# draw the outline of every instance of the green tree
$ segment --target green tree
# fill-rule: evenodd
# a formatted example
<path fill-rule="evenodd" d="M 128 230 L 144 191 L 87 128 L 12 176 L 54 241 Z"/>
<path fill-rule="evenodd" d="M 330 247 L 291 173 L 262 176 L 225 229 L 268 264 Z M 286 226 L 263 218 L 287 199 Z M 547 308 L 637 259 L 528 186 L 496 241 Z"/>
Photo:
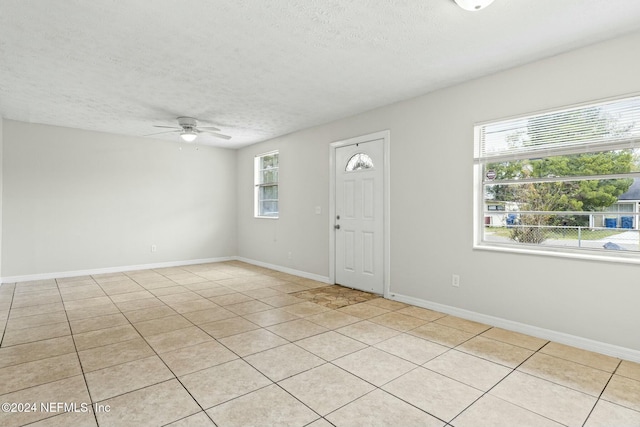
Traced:
<path fill-rule="evenodd" d="M 620 195 L 627 191 L 633 180 L 629 179 L 604 179 L 600 180 L 560 181 L 488 186 L 487 191 L 494 200 L 517 203 L 521 211 L 594 211 L 601 210 L 615 203 Z M 502 179 L 546 178 L 627 173 L 636 170 L 636 156 L 629 150 L 620 150 L 529 159 L 490 164 L 485 167 L 496 172 L 496 182 Z M 595 107 L 590 109 L 555 113 L 532 118 L 528 121 L 526 131 L 516 131 L 506 140 L 513 147 L 542 144 L 560 139 L 574 143 L 581 143 L 598 138 L 624 135 L 629 129 L 620 128 L 614 119 L 606 116 L 600 109 Z M 519 242 L 540 243 L 546 238 L 544 225 L 588 225 L 588 216 L 528 214 L 519 216 L 520 224 L 525 226 L 511 229 L 511 238 Z M 548 123 L 563 123 L 559 126 L 549 126 Z"/>

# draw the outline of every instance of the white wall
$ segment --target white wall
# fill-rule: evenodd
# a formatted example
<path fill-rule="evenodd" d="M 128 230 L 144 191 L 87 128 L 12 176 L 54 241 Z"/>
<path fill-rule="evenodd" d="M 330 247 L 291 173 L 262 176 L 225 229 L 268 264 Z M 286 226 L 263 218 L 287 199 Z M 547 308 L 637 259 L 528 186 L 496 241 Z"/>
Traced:
<path fill-rule="evenodd" d="M 240 256 L 301 271 L 327 276 L 328 260 L 328 252 L 315 250 L 315 246 L 327 238 L 328 234 L 327 198 L 328 166 L 323 160 L 327 159 L 329 154 L 328 147 L 322 144 L 306 144 L 304 139 L 292 135 L 280 138 L 272 143 L 258 144 L 241 151 L 238 163 L 238 236 L 242 246 L 238 252 Z M 254 218 L 254 204 L 253 160 L 254 156 L 272 150 L 279 149 L 279 219 Z M 314 212 L 317 206 L 321 206 L 322 212 L 319 216 Z M 287 257 L 291 251 L 291 260 Z"/>
<path fill-rule="evenodd" d="M 384 129 L 391 130 L 391 292 L 631 349 L 640 351 L 640 297 L 639 266 L 529 255 L 510 254 L 473 250 L 472 213 L 473 184 L 472 169 L 474 123 L 620 95 L 640 92 L 640 58 L 635 53 L 640 45 L 640 32 L 631 35 L 530 64 L 355 116 L 242 149 L 238 155 L 238 254 L 249 259 L 292 268 L 328 277 L 328 175 L 329 143 Z M 277 222 L 252 218 L 252 167 L 254 155 L 273 149 L 280 149 L 281 187 L 281 217 Z M 452 272 L 461 275 L 461 287 L 456 289 L 450 285 Z M 317 216 L 312 212 L 317 204 L 323 207 L 323 215 Z M 286 256 L 288 250 L 294 253 L 291 261 Z"/>
<path fill-rule="evenodd" d="M 216 148 L 182 144 L 176 142 L 124 136 L 4 120 L 4 144 L 2 248 L 2 277 L 9 277 L 233 256 L 236 252 L 236 151 Z M 150 246 L 157 245 L 157 252 L 151 253 Z"/>
<path fill-rule="evenodd" d="M 3 190 L 3 144 L 3 134 L 4 136 L 3 127 L 3 119 L 0 114 L 0 277 L 2 277 L 2 226 L 2 222 Z"/>

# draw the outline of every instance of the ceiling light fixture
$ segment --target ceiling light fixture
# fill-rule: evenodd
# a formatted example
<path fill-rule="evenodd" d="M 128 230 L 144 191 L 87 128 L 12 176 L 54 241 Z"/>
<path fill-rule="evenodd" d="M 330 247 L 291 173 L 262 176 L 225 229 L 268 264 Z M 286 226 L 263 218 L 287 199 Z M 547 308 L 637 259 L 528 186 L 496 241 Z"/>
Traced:
<path fill-rule="evenodd" d="M 458 5 L 460 7 L 465 10 L 470 11 L 477 11 L 485 8 L 491 4 L 495 0 L 454 0 Z"/>
<path fill-rule="evenodd" d="M 181 138 L 186 142 L 193 142 L 197 137 L 197 133 L 193 130 L 189 129 L 184 129 L 180 134 Z"/>

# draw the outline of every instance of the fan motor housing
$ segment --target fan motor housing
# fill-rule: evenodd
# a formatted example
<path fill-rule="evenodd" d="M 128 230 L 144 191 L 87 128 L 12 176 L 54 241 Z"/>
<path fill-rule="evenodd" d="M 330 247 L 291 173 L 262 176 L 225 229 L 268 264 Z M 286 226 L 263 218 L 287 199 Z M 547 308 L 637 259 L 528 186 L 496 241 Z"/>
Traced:
<path fill-rule="evenodd" d="M 178 117 L 177 119 L 180 126 L 184 128 L 195 128 L 197 125 L 197 121 L 195 118 L 187 117 Z"/>

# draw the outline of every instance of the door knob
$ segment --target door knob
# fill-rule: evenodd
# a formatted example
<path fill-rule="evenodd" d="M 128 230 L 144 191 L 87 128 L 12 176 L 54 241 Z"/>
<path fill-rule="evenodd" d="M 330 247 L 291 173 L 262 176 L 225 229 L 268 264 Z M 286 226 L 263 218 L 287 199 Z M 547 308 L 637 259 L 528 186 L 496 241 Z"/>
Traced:
<path fill-rule="evenodd" d="M 337 224 L 333 227 L 337 230 L 341 229 L 340 228 L 340 225 L 338 224 Z"/>

